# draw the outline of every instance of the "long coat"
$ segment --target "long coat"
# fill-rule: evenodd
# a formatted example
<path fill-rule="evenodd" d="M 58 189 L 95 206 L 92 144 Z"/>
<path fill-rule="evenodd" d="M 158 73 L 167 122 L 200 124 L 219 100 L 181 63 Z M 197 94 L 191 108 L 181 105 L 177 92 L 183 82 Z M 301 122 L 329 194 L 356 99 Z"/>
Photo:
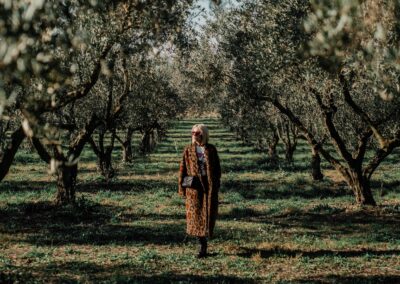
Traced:
<path fill-rule="evenodd" d="M 208 144 L 205 145 L 205 160 L 207 176 L 203 178 L 199 170 L 198 159 L 196 153 L 196 148 L 195 144 L 191 144 L 185 147 L 182 160 L 180 164 L 178 191 L 179 194 L 186 197 L 186 210 L 187 232 L 188 235 L 203 237 L 210 237 L 212 236 L 218 212 L 218 193 L 220 185 L 221 171 L 219 158 L 215 146 Z M 202 190 L 199 190 L 191 188 L 183 188 L 181 185 L 184 177 L 189 175 L 190 176 L 198 176 L 202 182 Z"/>

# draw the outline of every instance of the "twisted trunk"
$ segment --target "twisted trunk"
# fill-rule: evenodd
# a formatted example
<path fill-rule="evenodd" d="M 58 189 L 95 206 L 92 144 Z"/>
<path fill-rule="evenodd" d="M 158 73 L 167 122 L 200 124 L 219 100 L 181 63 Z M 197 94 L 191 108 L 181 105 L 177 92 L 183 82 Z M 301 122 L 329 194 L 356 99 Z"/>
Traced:
<path fill-rule="evenodd" d="M 294 160 L 293 157 L 295 149 L 296 151 L 296 147 L 297 145 L 295 144 L 286 144 L 285 151 L 285 157 L 286 161 L 290 164 L 292 164 Z"/>
<path fill-rule="evenodd" d="M 317 150 L 313 147 L 311 147 L 312 151 L 311 165 L 312 173 L 312 178 L 314 181 L 318 181 L 323 179 L 324 176 L 323 175 L 321 169 L 321 159 L 319 154 Z"/>
<path fill-rule="evenodd" d="M 279 140 L 279 136 L 275 134 L 273 138 L 268 145 L 268 152 L 269 160 L 271 165 L 276 165 L 278 162 L 279 156 L 278 158 L 277 151 L 277 147 Z"/>
<path fill-rule="evenodd" d="M 293 163 L 293 158 L 294 152 L 296 149 L 298 141 L 298 131 L 295 125 L 296 124 L 294 124 L 282 119 L 279 124 L 277 130 L 277 136 L 278 134 L 280 140 L 284 143 L 285 147 L 285 158 L 288 163 L 291 164 Z"/>
<path fill-rule="evenodd" d="M 78 171 L 78 159 L 86 143 L 89 141 L 92 134 L 99 124 L 99 121 L 95 115 L 93 115 L 82 131 L 69 144 L 67 156 L 63 155 L 62 149 L 58 147 L 54 147 L 54 156 L 56 161 L 57 189 L 56 204 L 61 205 L 70 204 L 75 202 L 76 183 Z"/>
<path fill-rule="evenodd" d="M 348 175 L 344 178 L 346 178 L 346 181 L 352 190 L 356 198 L 356 200 L 357 204 L 364 205 L 371 205 L 375 207 L 376 203 L 373 197 L 370 185 L 370 180 L 367 176 L 363 175 L 362 171 L 356 168 L 354 169 L 348 170 Z"/>
<path fill-rule="evenodd" d="M 332 119 L 335 108 L 331 106 L 328 107 L 322 104 L 322 100 L 316 92 L 315 96 L 319 105 L 324 112 L 325 124 L 334 145 L 341 157 L 345 160 L 347 165 L 345 166 L 325 149 L 322 144 L 317 141 L 314 136 L 304 125 L 296 115 L 288 108 L 284 106 L 276 99 L 269 100 L 273 105 L 290 119 L 299 129 L 303 133 L 309 144 L 317 150 L 345 179 L 348 185 L 354 193 L 357 204 L 362 205 L 377 205 L 373 197 L 370 185 L 370 179 L 374 171 L 382 161 L 386 157 L 392 152 L 394 148 L 400 146 L 400 139 L 397 138 L 390 141 L 385 149 L 380 149 L 364 170 L 362 168 L 365 156 L 366 148 L 373 131 L 366 131 L 359 140 L 358 148 L 353 157 L 346 148 L 345 144 L 336 129 Z"/>
<path fill-rule="evenodd" d="M 0 181 L 2 181 L 7 174 L 10 168 L 16 154 L 21 144 L 25 137 L 26 137 L 24 132 L 22 126 L 12 133 L 11 138 L 11 142 L 8 146 L 4 151 L 3 155 L 1 156 L 0 167 Z"/>
<path fill-rule="evenodd" d="M 140 149 L 143 154 L 147 154 L 153 152 L 155 148 L 156 144 L 155 131 L 153 130 L 146 130 L 143 135 L 142 138 L 140 146 Z"/>
<path fill-rule="evenodd" d="M 115 171 L 112 165 L 112 152 L 114 148 L 114 142 L 116 135 L 115 129 L 112 133 L 110 145 L 106 146 L 104 144 L 104 137 L 106 133 L 106 129 L 101 129 L 98 138 L 98 145 L 94 142 L 93 138 L 89 138 L 89 142 L 93 150 L 97 157 L 97 164 L 98 170 L 108 183 L 115 175 Z"/>
<path fill-rule="evenodd" d="M 59 205 L 69 204 L 75 202 L 76 184 L 78 169 L 77 164 L 69 166 L 63 161 L 60 166 L 58 166 L 56 171 L 57 181 L 57 190 L 56 203 Z"/>
<path fill-rule="evenodd" d="M 122 141 L 122 159 L 123 163 L 131 163 L 133 159 L 132 142 L 133 130 L 130 128 L 128 128 L 124 141 Z"/>
<path fill-rule="evenodd" d="M 109 182 L 115 175 L 115 171 L 112 164 L 112 154 L 114 147 L 115 136 L 116 134 L 114 129 L 112 133 L 110 145 L 106 146 L 104 146 L 104 134 L 103 132 L 101 136 L 98 137 L 102 139 L 99 139 L 100 149 L 98 156 L 98 165 L 101 173 L 104 178 L 105 178 L 106 182 Z"/>

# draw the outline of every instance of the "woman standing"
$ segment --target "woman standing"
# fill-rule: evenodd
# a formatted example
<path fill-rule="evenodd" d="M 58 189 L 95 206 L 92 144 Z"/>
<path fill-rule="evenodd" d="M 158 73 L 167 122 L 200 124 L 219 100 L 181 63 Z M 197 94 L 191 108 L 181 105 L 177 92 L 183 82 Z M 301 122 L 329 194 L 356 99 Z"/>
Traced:
<path fill-rule="evenodd" d="M 215 224 L 218 212 L 218 193 L 220 186 L 221 171 L 219 158 L 216 148 L 212 145 L 208 143 L 209 136 L 207 127 L 203 124 L 197 124 L 192 127 L 192 143 L 185 147 L 180 167 L 178 191 L 181 196 L 186 197 L 186 208 L 187 234 L 198 237 L 200 244 L 200 249 L 198 255 L 199 259 L 207 255 L 207 237 L 212 237 Z M 193 177 L 194 183 L 188 187 L 185 177 Z"/>

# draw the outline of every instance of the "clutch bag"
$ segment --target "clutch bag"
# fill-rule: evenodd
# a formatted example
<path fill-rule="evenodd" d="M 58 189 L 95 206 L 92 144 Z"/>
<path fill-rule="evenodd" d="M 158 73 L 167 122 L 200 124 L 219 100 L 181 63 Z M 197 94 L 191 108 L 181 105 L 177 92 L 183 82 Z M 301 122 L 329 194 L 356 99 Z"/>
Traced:
<path fill-rule="evenodd" d="M 199 178 L 196 176 L 186 176 L 185 178 L 184 176 L 182 183 L 182 187 L 188 188 L 201 189 L 202 189 L 202 185 Z"/>

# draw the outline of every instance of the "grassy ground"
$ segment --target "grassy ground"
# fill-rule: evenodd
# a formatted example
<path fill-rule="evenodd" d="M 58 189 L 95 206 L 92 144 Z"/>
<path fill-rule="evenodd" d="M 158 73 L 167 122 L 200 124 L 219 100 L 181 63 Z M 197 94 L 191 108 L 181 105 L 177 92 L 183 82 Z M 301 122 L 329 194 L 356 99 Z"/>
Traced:
<path fill-rule="evenodd" d="M 38 160 L 34 154 L 22 151 L 6 180 L 0 183 L 0 282 L 62 282 L 161 283 L 165 282 L 240 283 L 400 283 L 400 192 L 399 151 L 392 156 L 374 176 L 374 194 L 379 204 L 378 208 L 359 208 L 353 205 L 354 198 L 332 170 L 324 170 L 328 177 L 323 182 L 313 183 L 308 172 L 309 151 L 306 145 L 301 146 L 295 157 L 296 164 L 273 169 L 269 167 L 266 156 L 239 142 L 215 120 L 202 120 L 210 126 L 211 142 L 219 149 L 223 172 L 222 188 L 220 194 L 220 214 L 214 237 L 210 242 L 210 256 L 201 260 L 196 259 L 197 244 L 194 238 L 184 242 L 185 225 L 183 200 L 177 196 L 177 170 L 183 147 L 189 140 L 191 126 L 198 121 L 185 120 L 176 124 L 155 154 L 144 158 L 137 157 L 131 166 L 118 165 L 119 176 L 112 184 L 104 184 L 95 167 L 95 158 L 89 149 L 84 153 L 80 165 L 77 206 L 58 208 L 53 205 L 55 190 L 54 178 L 48 176 L 46 166 Z"/>

